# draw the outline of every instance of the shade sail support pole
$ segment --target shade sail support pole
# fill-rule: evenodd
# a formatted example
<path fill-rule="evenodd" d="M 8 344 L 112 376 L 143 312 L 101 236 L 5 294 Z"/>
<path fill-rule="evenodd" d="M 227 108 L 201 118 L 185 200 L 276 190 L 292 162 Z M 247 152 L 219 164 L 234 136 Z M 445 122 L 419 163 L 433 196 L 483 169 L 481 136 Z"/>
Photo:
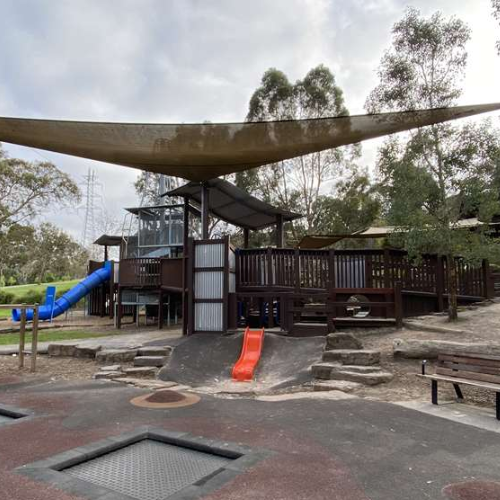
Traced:
<path fill-rule="evenodd" d="M 202 239 L 204 240 L 209 239 L 209 204 L 210 194 L 208 185 L 206 183 L 202 183 L 201 186 L 202 187 L 201 194 L 201 211 L 202 233 Z"/>

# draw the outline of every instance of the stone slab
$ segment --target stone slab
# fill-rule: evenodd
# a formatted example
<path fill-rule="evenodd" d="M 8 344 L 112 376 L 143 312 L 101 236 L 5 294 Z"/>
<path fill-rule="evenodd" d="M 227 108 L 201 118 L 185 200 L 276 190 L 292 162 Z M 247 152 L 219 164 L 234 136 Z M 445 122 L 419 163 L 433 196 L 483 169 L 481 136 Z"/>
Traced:
<path fill-rule="evenodd" d="M 404 358 L 415 359 L 435 359 L 440 352 L 484 354 L 500 356 L 500 345 L 488 343 L 471 343 L 436 340 L 404 339 L 395 339 L 393 343 L 394 356 L 400 356 Z"/>
<path fill-rule="evenodd" d="M 54 357 L 74 357 L 75 355 L 77 344 L 64 344 L 52 343 L 54 344 L 49 344 L 48 348 L 48 355 Z"/>
<path fill-rule="evenodd" d="M 173 348 L 170 346 L 147 346 L 138 348 L 137 356 L 169 356 L 172 352 Z"/>
<path fill-rule="evenodd" d="M 143 367 L 161 367 L 166 364 L 168 360 L 168 356 L 138 356 L 134 358 L 134 366 Z"/>
<path fill-rule="evenodd" d="M 150 367 L 134 367 L 130 368 L 127 368 L 123 370 L 124 374 L 128 377 L 152 377 L 156 376 L 157 370 L 156 368 Z"/>
<path fill-rule="evenodd" d="M 91 359 L 95 359 L 97 354 L 102 348 L 100 345 L 96 346 L 81 346 L 77 345 L 75 349 L 74 357 L 79 358 Z"/>
<path fill-rule="evenodd" d="M 372 350 L 349 350 L 344 349 L 340 350 L 328 350 L 323 353 L 323 361 L 328 362 L 337 361 L 347 365 L 372 365 L 380 363 L 380 351 Z"/>
<path fill-rule="evenodd" d="M 107 349 L 101 351 L 97 353 L 96 357 L 96 361 L 100 363 L 108 363 L 129 362 L 133 361 L 137 354 L 137 349 Z"/>
<path fill-rule="evenodd" d="M 341 380 L 320 380 L 313 382 L 312 387 L 314 392 L 323 391 L 335 391 L 350 392 L 362 386 L 362 384 L 356 382 Z"/>
<path fill-rule="evenodd" d="M 363 349 L 363 345 L 361 341 L 354 336 L 353 334 L 349 333 L 332 333 L 327 335 L 326 340 L 326 350 L 336 350 L 340 349 L 357 350 Z"/>
<path fill-rule="evenodd" d="M 123 372 L 119 371 L 105 371 L 103 372 L 101 371 L 94 374 L 93 378 L 97 380 L 102 379 L 107 380 L 119 378 L 123 376 Z"/>

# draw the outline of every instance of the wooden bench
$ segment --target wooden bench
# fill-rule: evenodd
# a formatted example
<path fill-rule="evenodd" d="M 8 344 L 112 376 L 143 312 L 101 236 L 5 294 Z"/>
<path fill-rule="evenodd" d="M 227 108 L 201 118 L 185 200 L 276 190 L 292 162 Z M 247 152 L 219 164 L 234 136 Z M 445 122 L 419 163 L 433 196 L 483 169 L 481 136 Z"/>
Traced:
<path fill-rule="evenodd" d="M 465 353 L 461 354 L 451 353 L 439 353 L 435 369 L 434 374 L 429 374 L 425 373 L 425 360 L 422 364 L 422 372 L 419 376 L 425 378 L 430 379 L 432 383 L 431 390 L 432 403 L 438 405 L 438 383 L 439 381 L 452 383 L 458 400 L 463 401 L 463 396 L 460 385 L 468 385 L 494 391 L 496 394 L 496 418 L 500 421 L 500 357 L 487 355 Z"/>

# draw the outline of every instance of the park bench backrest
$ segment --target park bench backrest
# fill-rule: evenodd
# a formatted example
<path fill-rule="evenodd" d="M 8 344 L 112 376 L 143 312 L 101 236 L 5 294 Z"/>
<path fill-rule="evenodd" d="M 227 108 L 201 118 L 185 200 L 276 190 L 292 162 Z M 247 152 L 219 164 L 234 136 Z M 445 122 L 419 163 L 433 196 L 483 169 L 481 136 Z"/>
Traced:
<path fill-rule="evenodd" d="M 478 354 L 460 353 L 462 354 L 446 353 L 442 353 L 438 355 L 438 360 L 435 369 L 435 374 L 446 376 L 491 383 L 500 384 L 500 357 Z"/>

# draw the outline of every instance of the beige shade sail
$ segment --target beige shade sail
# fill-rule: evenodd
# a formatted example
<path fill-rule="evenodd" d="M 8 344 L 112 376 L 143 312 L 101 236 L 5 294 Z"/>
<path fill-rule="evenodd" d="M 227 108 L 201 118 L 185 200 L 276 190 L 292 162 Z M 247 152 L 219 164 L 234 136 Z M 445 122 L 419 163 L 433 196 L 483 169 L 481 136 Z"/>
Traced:
<path fill-rule="evenodd" d="M 147 171 L 171 175 L 194 181 L 204 181 L 220 176 L 307 154 L 350 144 L 377 137 L 500 109 L 500 103 L 403 112 L 316 119 L 249 123 L 205 124 L 137 124 L 27 119 L 21 118 L 0 118 L 0 141 L 25 146 L 131 167 Z"/>

